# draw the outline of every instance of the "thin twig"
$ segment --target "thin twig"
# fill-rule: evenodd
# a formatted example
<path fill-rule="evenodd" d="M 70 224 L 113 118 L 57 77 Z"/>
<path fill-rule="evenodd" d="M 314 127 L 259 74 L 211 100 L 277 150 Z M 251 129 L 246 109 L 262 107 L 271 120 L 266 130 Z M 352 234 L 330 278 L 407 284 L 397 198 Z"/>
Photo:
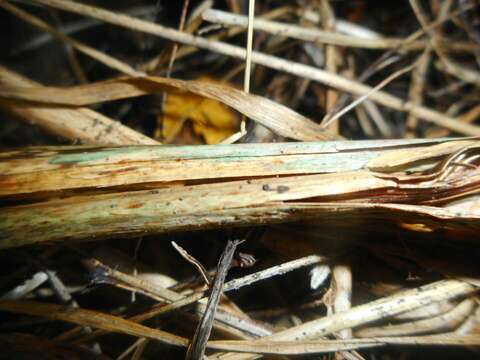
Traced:
<path fill-rule="evenodd" d="M 244 92 L 249 93 L 250 89 L 251 67 L 252 58 L 253 38 L 254 8 L 255 10 L 255 0 L 249 0 L 248 20 L 247 29 L 247 36 L 246 55 L 245 59 L 244 82 Z M 246 135 L 246 125 L 247 119 L 245 115 L 242 115 L 241 120 L 240 127 L 240 131 L 230 136 L 226 139 L 221 142 L 225 144 L 233 143 L 237 141 Z"/>
<path fill-rule="evenodd" d="M 181 299 L 182 295 L 170 290 L 158 286 L 154 286 L 149 282 L 113 269 L 94 259 L 86 259 L 82 262 L 92 274 L 93 278 L 92 281 L 97 284 L 106 283 L 114 285 L 131 291 L 135 291 L 143 294 L 161 302 L 175 301 Z"/>
<path fill-rule="evenodd" d="M 387 49 L 396 48 L 402 45 L 405 40 L 400 38 L 389 38 L 385 37 L 369 38 L 347 35 L 332 31 L 327 31 L 267 20 L 261 19 L 257 19 L 254 26 L 255 30 L 266 32 L 270 34 L 284 37 L 288 37 L 304 41 L 314 42 L 338 46 L 373 49 Z M 202 14 L 204 20 L 214 23 L 229 26 L 234 26 L 247 27 L 248 20 L 246 16 L 213 9 L 209 9 Z M 423 40 L 413 40 L 404 48 L 408 51 L 416 51 L 424 49 L 429 43 Z M 462 51 L 471 51 L 469 43 L 462 43 Z M 440 44 L 448 49 L 452 46 L 448 41 L 444 41 Z M 459 46 L 458 42 L 453 48 Z"/>
<path fill-rule="evenodd" d="M 21 19 L 47 32 L 63 41 L 85 55 L 89 56 L 101 63 L 122 73 L 132 76 L 142 76 L 146 74 L 137 70 L 136 70 L 129 65 L 105 53 L 99 51 L 93 48 L 58 31 L 39 18 L 30 14 L 27 12 L 5 1 L 0 1 L 0 7 L 12 13 Z"/>
<path fill-rule="evenodd" d="M 424 31 L 430 35 L 430 40 L 432 47 L 438 56 L 445 71 L 452 75 L 453 75 L 464 81 L 475 84 L 478 86 L 480 85 L 480 73 L 474 70 L 458 64 L 448 57 L 439 44 L 439 37 L 434 29 L 428 29 L 428 20 L 418 0 L 410 0 L 411 6 Z M 447 4 L 451 3 L 451 0 L 448 0 Z"/>
<path fill-rule="evenodd" d="M 54 292 L 63 304 L 67 305 L 72 308 L 76 309 L 80 308 L 77 302 L 71 295 L 67 289 L 63 282 L 54 271 L 47 269 L 46 268 L 45 272 L 48 276 L 49 281 L 52 288 Z M 100 345 L 96 343 L 92 345 L 92 350 L 97 354 L 101 354 L 102 352 Z M 83 326 L 82 331 L 86 334 L 92 334 L 92 327 L 88 326 Z"/>
<path fill-rule="evenodd" d="M 413 69 L 412 74 L 412 78 L 409 91 L 409 98 L 411 102 L 417 105 L 421 105 L 423 102 L 423 91 L 427 73 L 430 64 L 431 58 L 431 48 L 428 46 L 420 56 L 417 67 Z M 417 124 L 418 120 L 416 116 L 409 114 L 406 121 L 407 131 L 413 136 L 417 128 Z"/>
<path fill-rule="evenodd" d="M 148 339 L 142 337 L 142 338 L 137 339 L 136 341 L 120 354 L 116 359 L 117 360 L 121 360 L 125 359 L 128 355 L 135 351 L 138 347 L 142 345 L 143 343 L 148 342 Z"/>
<path fill-rule="evenodd" d="M 330 32 L 334 31 L 335 27 L 335 20 L 336 22 L 334 11 L 331 6 L 328 0 L 322 0 L 320 3 L 320 13 L 324 29 Z M 335 46 L 331 45 L 325 45 L 325 69 L 332 73 L 337 73 L 338 54 L 339 54 Z M 339 94 L 336 90 L 332 89 L 327 89 L 326 93 L 325 110 L 327 114 L 334 110 Z M 330 130 L 331 130 L 335 133 L 339 133 L 339 125 L 337 122 L 334 126 L 330 126 Z M 327 126 L 325 124 L 325 129 Z"/>
<path fill-rule="evenodd" d="M 307 322 L 264 338 L 256 342 L 268 341 L 272 340 L 276 341 L 293 340 L 297 341 L 309 339 L 313 339 L 346 329 L 377 320 L 385 318 L 432 303 L 436 302 L 468 295 L 473 293 L 479 289 L 463 281 L 451 280 L 444 280 L 413 289 L 404 291 L 397 294 L 354 307 L 349 310 Z M 235 354 L 227 355 L 223 354 L 222 359 L 236 360 L 245 359 L 255 359 L 259 356 L 252 354 Z"/>
<path fill-rule="evenodd" d="M 138 19 L 99 8 L 62 0 L 33 0 L 36 2 L 104 20 L 110 23 L 166 38 L 172 41 L 195 46 L 205 49 L 241 59 L 245 59 L 247 50 L 235 46 L 216 41 L 210 41 L 206 39 Z M 310 79 L 352 94 L 359 96 L 365 95 L 371 91 L 371 87 L 335 74 L 330 73 L 314 67 L 286 60 L 273 56 L 257 52 L 252 52 L 252 61 L 258 64 L 272 68 L 305 78 Z M 459 133 L 470 135 L 480 135 L 480 129 L 476 126 L 461 123 L 441 113 L 422 106 L 417 106 L 400 98 L 381 91 L 370 94 L 370 99 L 388 107 L 401 111 L 410 112 L 424 120 Z"/>
<path fill-rule="evenodd" d="M 210 284 L 210 280 L 208 274 L 208 272 L 202 264 L 196 259 L 192 256 L 184 249 L 173 241 L 171 243 L 172 245 L 182 257 L 194 266 L 198 271 L 202 277 L 206 285 L 209 286 Z"/>
<path fill-rule="evenodd" d="M 248 21 L 247 37 L 246 56 L 245 64 L 244 81 L 244 91 L 249 94 L 250 91 L 251 67 L 252 60 L 253 36 L 254 11 L 255 7 L 255 0 L 249 0 Z M 243 116 L 240 129 L 241 133 L 246 134 L 246 118 Z"/>
<path fill-rule="evenodd" d="M 175 43 L 173 46 L 170 57 L 167 70 L 166 77 L 170 77 L 175 60 L 177 51 L 178 51 L 178 43 Z M 187 10 L 189 5 L 190 0 L 184 0 L 180 21 L 179 27 L 179 31 L 183 31 L 185 26 L 185 22 L 187 14 Z"/>
<path fill-rule="evenodd" d="M 337 120 L 342 116 L 353 108 L 360 104 L 366 100 L 381 89 L 397 78 L 410 71 L 416 66 L 417 62 L 397 71 L 387 77 L 374 87 L 369 90 L 369 92 L 360 97 L 355 100 L 350 104 L 335 114 L 327 114 L 322 121 L 322 127 L 326 128 L 332 123 Z"/>
<path fill-rule="evenodd" d="M 192 339 L 187 351 L 186 360 L 193 360 L 202 359 L 204 354 L 207 343 L 211 332 L 216 311 L 226 276 L 230 267 L 236 247 L 242 242 L 235 240 L 233 241 L 228 241 L 226 247 L 219 260 L 216 274 L 209 299 L 205 311 Z"/>
<path fill-rule="evenodd" d="M 233 279 L 224 285 L 223 292 L 232 291 L 275 276 L 281 275 L 299 268 L 312 265 L 326 260 L 324 257 L 313 255 L 285 263 L 251 274 L 245 276 L 239 279 Z M 145 321 L 161 314 L 164 314 L 196 302 L 206 297 L 208 293 L 207 291 L 201 291 L 185 297 L 183 299 L 176 301 L 164 306 L 156 306 L 143 314 L 137 315 L 129 319 L 130 321 L 139 322 Z M 90 341 L 105 333 L 105 331 L 98 330 L 91 336 L 82 339 L 82 342 Z"/>

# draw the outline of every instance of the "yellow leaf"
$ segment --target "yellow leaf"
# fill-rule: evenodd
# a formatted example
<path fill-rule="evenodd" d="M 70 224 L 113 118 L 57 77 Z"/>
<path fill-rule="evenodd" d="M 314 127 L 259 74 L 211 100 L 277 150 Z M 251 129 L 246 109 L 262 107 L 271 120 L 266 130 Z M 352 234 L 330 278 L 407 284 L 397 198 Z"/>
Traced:
<path fill-rule="evenodd" d="M 203 137 L 207 144 L 217 144 L 237 131 L 239 122 L 238 115 L 233 110 L 222 103 L 215 100 L 204 98 L 188 92 L 172 91 L 168 95 L 164 110 L 163 125 L 163 136 L 166 142 L 171 142 L 180 132 L 186 120 L 193 122 L 193 129 L 196 134 Z M 203 78 L 201 80 L 213 82 L 212 80 Z"/>

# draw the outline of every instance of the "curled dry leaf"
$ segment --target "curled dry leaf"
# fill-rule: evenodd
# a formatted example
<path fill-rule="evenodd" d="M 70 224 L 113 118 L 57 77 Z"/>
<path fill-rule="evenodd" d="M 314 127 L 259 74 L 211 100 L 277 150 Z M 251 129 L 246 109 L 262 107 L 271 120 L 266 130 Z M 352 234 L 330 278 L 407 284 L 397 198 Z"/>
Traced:
<path fill-rule="evenodd" d="M 198 95 L 219 101 L 235 109 L 249 118 L 258 122 L 281 136 L 303 141 L 311 141 L 332 139 L 333 137 L 311 120 L 284 106 L 263 97 L 249 94 L 229 86 L 201 81 L 189 81 L 177 79 L 151 76 L 147 77 L 134 77 L 122 78 L 66 88 L 44 87 L 40 88 L 20 87 L 8 85 L 0 85 L 0 98 L 21 100 L 33 102 L 38 102 L 52 105 L 85 106 L 103 102 L 122 99 L 155 93 L 170 88 L 186 90 Z"/>
<path fill-rule="evenodd" d="M 479 143 L 478 140 L 472 139 L 458 141 L 441 143 L 427 148 L 420 152 L 412 152 L 407 149 L 389 153 L 386 153 L 373 159 L 368 163 L 368 167 L 370 170 L 387 171 L 393 171 L 399 168 L 407 166 L 408 164 L 417 163 L 433 158 L 435 158 L 473 147 L 478 147 Z"/>

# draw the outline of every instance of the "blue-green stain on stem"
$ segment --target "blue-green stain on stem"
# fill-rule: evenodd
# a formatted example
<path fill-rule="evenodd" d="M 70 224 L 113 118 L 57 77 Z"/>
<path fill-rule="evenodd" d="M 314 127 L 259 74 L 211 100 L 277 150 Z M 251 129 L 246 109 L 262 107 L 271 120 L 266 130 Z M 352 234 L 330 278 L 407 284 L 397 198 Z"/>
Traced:
<path fill-rule="evenodd" d="M 131 147 L 127 147 L 111 148 L 107 150 L 101 150 L 89 151 L 71 154 L 66 154 L 53 156 L 49 161 L 50 164 L 76 164 L 104 159 L 112 156 L 121 154 L 134 153 L 142 147 L 133 146 Z"/>

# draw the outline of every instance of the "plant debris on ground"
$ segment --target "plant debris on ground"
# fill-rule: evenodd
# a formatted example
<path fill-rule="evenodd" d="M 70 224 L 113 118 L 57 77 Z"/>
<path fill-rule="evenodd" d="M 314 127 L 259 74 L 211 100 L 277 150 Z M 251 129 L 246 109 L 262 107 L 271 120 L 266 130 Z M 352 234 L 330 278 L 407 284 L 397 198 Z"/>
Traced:
<path fill-rule="evenodd" d="M 477 358 L 480 345 L 480 246 L 480 14 L 475 0 L 342 1 L 322 0 L 224 0 L 138 1 L 0 0 L 0 148 L 0 338 L 2 359 L 232 359 L 287 358 L 357 359 Z"/>

